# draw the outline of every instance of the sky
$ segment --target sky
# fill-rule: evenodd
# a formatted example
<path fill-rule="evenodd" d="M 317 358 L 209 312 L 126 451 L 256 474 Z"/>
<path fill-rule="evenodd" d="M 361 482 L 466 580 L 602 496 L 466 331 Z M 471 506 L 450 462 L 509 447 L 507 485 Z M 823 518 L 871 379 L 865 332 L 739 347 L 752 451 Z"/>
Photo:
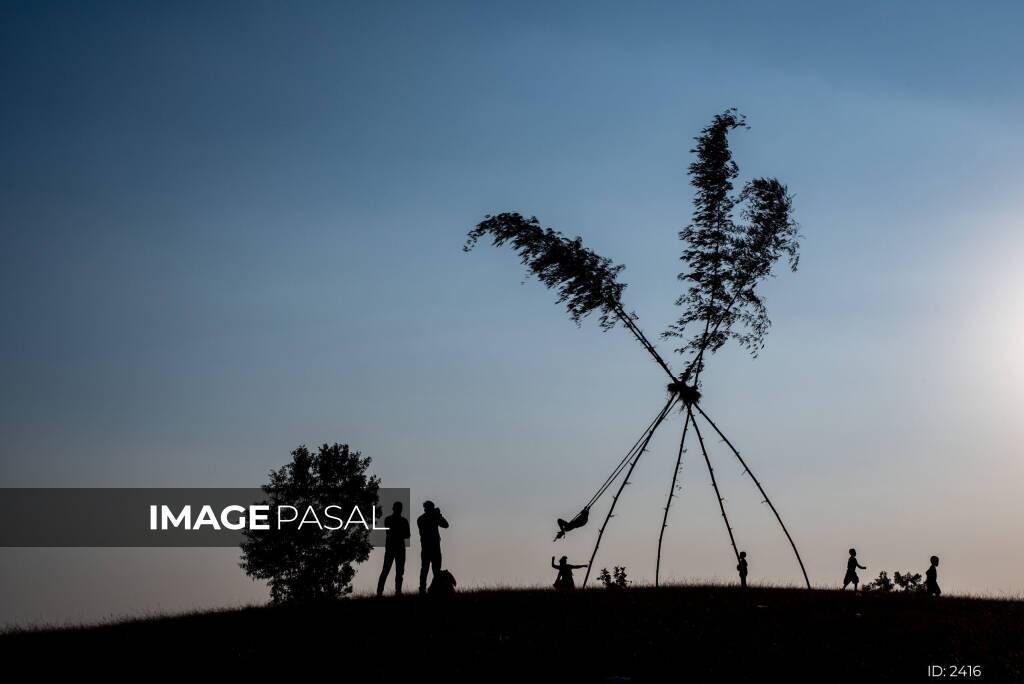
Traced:
<path fill-rule="evenodd" d="M 703 406 L 736 444 L 782 513 L 816 586 L 839 585 L 851 545 L 869 570 L 925 570 L 930 554 L 941 555 L 940 583 L 946 593 L 1024 593 L 1023 403 L 1022 180 L 1021 5 L 1009 2 L 541 3 L 8 3 L 0 9 L 0 305 L 0 485 L 7 487 L 247 487 L 260 485 L 297 445 L 341 441 L 366 454 L 384 486 L 411 487 L 413 504 L 435 500 L 453 525 L 444 538 L 445 562 L 463 586 L 548 585 L 551 554 L 586 563 L 598 522 L 553 545 L 554 520 L 578 511 L 665 401 L 663 373 L 622 328 L 603 333 L 593 320 L 576 327 L 508 249 L 461 250 L 466 232 L 488 213 L 520 210 L 626 265 L 624 302 L 654 338 L 678 316 L 680 229 L 688 223 L 693 198 L 686 173 L 692 139 L 717 111 L 738 106 L 752 126 L 732 136 L 742 178 L 776 175 L 791 189 L 803 238 L 800 270 L 780 273 L 763 288 L 774 326 L 758 359 L 728 347 L 707 364 Z M 53 623 L 264 602 L 267 588 L 244 577 L 232 549 L 0 549 L 0 624 Z M 595 566 L 625 565 L 635 582 L 652 581 L 657 534 L 683 419 L 676 414 L 654 439 L 624 494 Z M 666 538 L 663 579 L 733 581 L 734 560 L 699 451 L 688 450 Z M 796 584 L 800 570 L 768 508 L 721 443 L 709 440 L 710 453 L 752 581 Z M 383 552 L 375 552 L 355 577 L 357 592 L 373 587 Z M 414 543 L 406 574 L 414 581 L 419 548 Z M 681 368 L 669 340 L 657 344 Z"/>

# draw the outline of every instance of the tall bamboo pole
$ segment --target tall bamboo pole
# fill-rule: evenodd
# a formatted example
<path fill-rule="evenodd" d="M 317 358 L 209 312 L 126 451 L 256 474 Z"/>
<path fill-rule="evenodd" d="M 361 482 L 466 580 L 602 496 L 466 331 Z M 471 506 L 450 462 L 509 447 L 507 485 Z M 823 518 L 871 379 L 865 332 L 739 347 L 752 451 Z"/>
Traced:
<path fill-rule="evenodd" d="M 804 577 L 807 588 L 811 589 L 811 585 L 804 565 L 796 545 L 777 510 L 773 505 L 763 487 L 744 460 L 737 449 L 733 445 L 717 426 L 698 405 L 695 405 L 698 411 L 729 447 L 744 468 L 745 473 L 749 475 L 764 498 L 764 503 L 768 504 L 780 525 L 792 548 Z M 696 430 L 696 423 L 693 424 Z"/>
<path fill-rule="evenodd" d="M 686 437 L 690 419 L 688 414 L 684 419 L 684 427 L 681 438 L 676 462 L 664 512 L 663 520 L 659 534 L 657 551 L 656 564 L 655 587 L 659 586 L 660 572 L 660 564 L 663 540 L 670 508 L 675 492 L 676 485 L 681 465 Z"/>
<path fill-rule="evenodd" d="M 677 379 L 664 359 L 657 351 L 653 345 L 636 324 L 632 317 L 626 312 L 620 304 L 615 304 L 615 313 L 626 327 L 649 353 L 670 378 L 673 382 Z"/>
<path fill-rule="evenodd" d="M 701 433 L 692 413 L 692 408 L 688 406 L 688 418 L 692 423 L 700 445 L 711 479 L 712 483 L 720 508 L 721 513 L 727 529 L 731 545 L 733 550 L 738 563 L 739 561 L 739 552 L 734 537 L 733 531 L 727 517 L 724 505 L 724 500 L 720 493 L 714 473 Z"/>

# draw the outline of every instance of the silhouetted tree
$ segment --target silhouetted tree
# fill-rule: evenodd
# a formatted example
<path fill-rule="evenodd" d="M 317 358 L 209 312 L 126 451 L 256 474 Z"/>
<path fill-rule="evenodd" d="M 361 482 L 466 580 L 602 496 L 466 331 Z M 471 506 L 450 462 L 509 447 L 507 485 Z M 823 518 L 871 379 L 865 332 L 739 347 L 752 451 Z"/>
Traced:
<path fill-rule="evenodd" d="M 268 580 L 273 603 L 300 602 L 337 598 L 350 593 L 355 570 L 352 564 L 366 561 L 372 548 L 369 539 L 369 530 L 357 521 L 340 529 L 328 530 L 314 524 L 289 525 L 278 531 L 272 512 L 269 530 L 247 530 L 242 545 L 242 568 L 253 578 Z M 320 516 L 328 505 L 338 505 L 345 517 L 358 506 L 367 523 L 372 524 L 372 509 L 378 502 L 379 479 L 366 474 L 370 459 L 350 450 L 349 445 L 323 444 L 315 454 L 302 445 L 291 453 L 291 462 L 270 474 L 270 482 L 262 487 L 274 512 L 281 505 L 295 506 L 300 520 L 310 506 Z M 321 520 L 324 526 L 338 526 L 337 521 Z"/>

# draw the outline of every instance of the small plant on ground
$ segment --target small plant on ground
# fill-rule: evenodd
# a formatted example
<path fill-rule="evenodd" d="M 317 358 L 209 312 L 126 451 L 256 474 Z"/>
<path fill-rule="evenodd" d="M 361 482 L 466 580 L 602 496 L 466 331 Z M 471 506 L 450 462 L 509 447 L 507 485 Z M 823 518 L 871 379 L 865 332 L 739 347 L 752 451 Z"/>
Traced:
<path fill-rule="evenodd" d="M 626 568 L 623 566 L 614 566 L 613 570 L 610 574 L 607 568 L 603 568 L 598 576 L 598 580 L 603 584 L 605 588 L 615 590 L 623 589 L 627 588 L 630 582 L 627 578 Z"/>
<path fill-rule="evenodd" d="M 889 593 L 898 587 L 901 593 L 916 593 L 925 591 L 921 573 L 907 573 L 894 572 L 891 579 L 888 572 L 882 570 L 876 579 L 862 586 L 863 591 L 868 592 Z"/>
<path fill-rule="evenodd" d="M 903 592 L 915 593 L 924 591 L 925 587 L 922 583 L 922 575 L 918 573 L 911 574 L 910 572 L 904 573 L 894 572 L 894 580 L 895 584 L 900 587 Z"/>
<path fill-rule="evenodd" d="M 866 592 L 876 592 L 887 593 L 892 591 L 895 585 L 886 571 L 881 571 L 878 577 L 873 581 L 864 585 L 862 589 Z M 897 572 L 897 578 L 899 575 Z"/>

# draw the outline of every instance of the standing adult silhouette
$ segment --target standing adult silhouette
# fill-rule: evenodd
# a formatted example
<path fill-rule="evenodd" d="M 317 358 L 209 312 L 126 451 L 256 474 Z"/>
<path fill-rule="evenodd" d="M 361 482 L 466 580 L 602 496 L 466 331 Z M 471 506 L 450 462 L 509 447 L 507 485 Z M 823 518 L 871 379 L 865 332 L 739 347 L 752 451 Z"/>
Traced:
<path fill-rule="evenodd" d="M 926 583 L 925 587 L 928 594 L 934 596 L 941 596 L 941 590 L 937 582 L 937 567 L 939 563 L 939 558 L 934 555 L 930 557 L 930 565 L 926 573 Z"/>
<path fill-rule="evenodd" d="M 405 541 L 411 537 L 410 528 L 408 520 L 402 516 L 403 506 L 402 502 L 397 501 L 393 503 L 392 514 L 384 519 L 385 527 L 387 527 L 383 567 L 378 581 L 377 592 L 378 597 L 383 594 L 386 581 L 393 563 L 395 568 L 395 595 L 400 595 L 402 590 L 406 556 Z"/>
<path fill-rule="evenodd" d="M 866 566 L 861 566 L 858 562 L 856 557 L 857 549 L 850 548 L 846 574 L 844 577 L 843 588 L 844 590 L 848 584 L 853 583 L 855 593 L 859 587 L 859 578 L 856 572 L 857 569 L 867 570 Z"/>
<path fill-rule="evenodd" d="M 439 528 L 449 528 L 449 523 L 443 516 L 440 509 L 436 507 L 433 502 L 428 500 L 423 503 L 424 513 L 416 519 L 420 537 L 421 551 L 421 565 L 419 583 L 419 590 L 421 594 L 426 592 L 427 585 L 426 581 L 428 568 L 432 571 L 432 576 L 436 578 L 442 570 L 442 558 Z"/>

